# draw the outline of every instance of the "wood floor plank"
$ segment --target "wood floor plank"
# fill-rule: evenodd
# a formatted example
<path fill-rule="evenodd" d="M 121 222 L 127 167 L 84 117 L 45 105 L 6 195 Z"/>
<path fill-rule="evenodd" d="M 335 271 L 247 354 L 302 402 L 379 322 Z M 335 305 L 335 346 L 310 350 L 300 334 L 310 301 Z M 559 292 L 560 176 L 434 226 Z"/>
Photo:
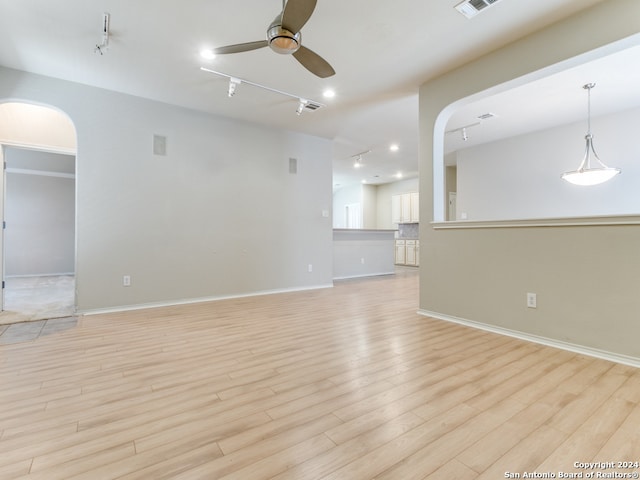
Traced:
<path fill-rule="evenodd" d="M 169 445 L 162 449 L 148 451 L 128 457 L 114 464 L 100 466 L 69 478 L 68 480 L 112 480 L 116 478 L 120 480 L 169 480 L 186 471 L 222 456 L 222 453 L 215 442 L 205 442 L 201 445 L 191 444 L 186 447 L 182 445 Z"/>
<path fill-rule="evenodd" d="M 640 457 L 640 374 L 638 369 L 418 315 L 418 271 L 402 270 L 396 275 L 338 282 L 331 288 L 80 317 L 76 327 L 23 344 L 0 344 L 0 479 L 130 480 L 243 478 L 372 480 L 504 478 L 505 473 L 559 468 L 567 459 L 595 461 Z"/>
<path fill-rule="evenodd" d="M 524 405 L 512 399 L 506 399 L 481 412 L 472 418 L 447 432 L 428 444 L 421 445 L 416 449 L 406 455 L 393 465 L 382 473 L 376 473 L 376 478 L 380 480 L 392 480 L 400 478 L 404 480 L 420 479 L 436 470 L 439 466 L 452 460 L 462 451 L 493 430 L 505 421 L 523 410 Z"/>
<path fill-rule="evenodd" d="M 320 478 L 352 462 L 413 429 L 425 423 L 423 419 L 410 412 L 403 415 L 392 417 L 386 422 L 376 423 L 375 428 L 368 428 L 356 437 L 352 437 L 350 441 L 346 441 L 332 449 L 302 463 L 274 477 L 274 480 L 294 480 L 310 478 Z"/>
<path fill-rule="evenodd" d="M 592 457 L 592 461 L 608 462 L 614 459 L 635 459 L 640 458 L 640 430 L 637 425 L 640 425 L 640 406 L 636 405 L 625 421 L 611 436 L 606 443 L 597 454 Z"/>
<path fill-rule="evenodd" d="M 425 477 L 424 480 L 440 480 L 444 479 L 467 480 L 475 480 L 477 477 L 477 472 L 469 468 L 455 459 L 448 462 L 438 469 Z"/>
<path fill-rule="evenodd" d="M 321 433 L 272 455 L 219 478 L 223 480 L 258 480 L 266 478 L 270 478 L 282 472 L 292 468 L 310 458 L 316 457 L 336 446 L 327 436 Z"/>
<path fill-rule="evenodd" d="M 348 478 L 373 478 L 380 473 L 384 472 L 423 447 L 469 420 L 475 417 L 479 412 L 471 407 L 461 404 L 449 410 L 446 417 L 440 417 L 424 423 L 393 440 L 361 456 L 355 460 L 323 477 L 323 480 L 336 480 Z"/>
<path fill-rule="evenodd" d="M 547 425 L 542 426 L 513 446 L 510 450 L 497 460 L 488 468 L 478 475 L 477 480 L 494 480 L 498 478 L 519 478 L 514 476 L 510 477 L 506 473 L 521 475 L 525 472 L 535 472 L 536 467 L 555 451 L 555 449 L 569 436 L 563 432 L 552 428 Z"/>
<path fill-rule="evenodd" d="M 634 404 L 623 399 L 610 397 L 579 427 L 543 462 L 537 467 L 537 471 L 548 471 L 579 472 L 583 470 L 573 468 L 574 459 L 593 459 L 609 439 L 624 422 L 633 409 Z M 618 458 L 619 453 L 612 458 Z"/>

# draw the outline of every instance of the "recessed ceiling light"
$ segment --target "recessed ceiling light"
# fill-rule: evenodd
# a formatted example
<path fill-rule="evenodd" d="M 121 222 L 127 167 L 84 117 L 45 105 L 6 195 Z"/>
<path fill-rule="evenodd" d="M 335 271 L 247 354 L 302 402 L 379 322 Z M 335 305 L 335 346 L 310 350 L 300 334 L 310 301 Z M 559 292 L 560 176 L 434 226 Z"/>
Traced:
<path fill-rule="evenodd" d="M 366 178 L 365 180 L 364 178 L 361 182 L 364 184 L 368 183 L 367 182 Z"/>
<path fill-rule="evenodd" d="M 336 94 L 334 90 L 332 89 L 326 89 L 323 93 L 323 97 L 326 98 L 334 98 Z"/>
<path fill-rule="evenodd" d="M 396 144 L 391 144 L 389 148 L 391 150 L 389 151 L 395 152 L 399 150 L 399 146 Z"/>
<path fill-rule="evenodd" d="M 403 176 L 402 172 L 398 172 L 395 176 L 396 178 L 401 179 Z"/>
<path fill-rule="evenodd" d="M 210 60 L 214 59 L 216 56 L 212 49 L 204 49 L 200 51 L 200 56 L 205 59 Z"/>

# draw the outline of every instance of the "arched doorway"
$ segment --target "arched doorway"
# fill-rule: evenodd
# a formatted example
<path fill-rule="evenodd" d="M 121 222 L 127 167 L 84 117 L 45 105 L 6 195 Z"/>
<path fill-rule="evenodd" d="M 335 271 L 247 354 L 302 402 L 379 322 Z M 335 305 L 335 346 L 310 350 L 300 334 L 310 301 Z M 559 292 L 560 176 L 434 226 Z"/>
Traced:
<path fill-rule="evenodd" d="M 4 223 L 1 258 L 3 278 L 2 310 L 0 317 L 1 324 L 70 316 L 75 313 L 75 209 L 76 188 L 75 173 L 76 134 L 74 125 L 66 115 L 55 109 L 49 107 L 16 102 L 0 103 L 0 154 L 5 167 L 2 183 L 2 211 Z"/>

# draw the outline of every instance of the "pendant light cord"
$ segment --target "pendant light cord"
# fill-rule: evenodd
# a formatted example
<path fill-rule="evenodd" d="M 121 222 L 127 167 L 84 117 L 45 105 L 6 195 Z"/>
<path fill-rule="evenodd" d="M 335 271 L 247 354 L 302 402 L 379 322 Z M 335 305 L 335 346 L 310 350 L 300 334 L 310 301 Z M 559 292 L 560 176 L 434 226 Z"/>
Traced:
<path fill-rule="evenodd" d="M 592 89 L 591 85 L 588 89 L 588 134 L 591 135 L 591 87 Z"/>
<path fill-rule="evenodd" d="M 591 90 L 594 86 L 595 88 L 595 83 L 589 83 L 583 86 L 583 88 L 587 90 L 588 94 L 588 128 L 587 135 L 591 137 Z"/>

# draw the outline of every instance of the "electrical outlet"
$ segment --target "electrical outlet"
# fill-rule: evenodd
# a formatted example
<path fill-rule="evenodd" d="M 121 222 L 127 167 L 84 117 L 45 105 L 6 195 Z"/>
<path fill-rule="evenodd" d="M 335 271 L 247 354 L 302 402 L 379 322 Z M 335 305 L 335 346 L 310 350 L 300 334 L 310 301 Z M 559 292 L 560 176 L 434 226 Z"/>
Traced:
<path fill-rule="evenodd" d="M 527 293 L 527 307 L 530 308 L 537 308 L 537 295 L 534 293 Z"/>
<path fill-rule="evenodd" d="M 123 286 L 127 287 L 130 286 L 131 286 L 131 276 L 129 275 L 124 275 L 123 278 Z"/>

